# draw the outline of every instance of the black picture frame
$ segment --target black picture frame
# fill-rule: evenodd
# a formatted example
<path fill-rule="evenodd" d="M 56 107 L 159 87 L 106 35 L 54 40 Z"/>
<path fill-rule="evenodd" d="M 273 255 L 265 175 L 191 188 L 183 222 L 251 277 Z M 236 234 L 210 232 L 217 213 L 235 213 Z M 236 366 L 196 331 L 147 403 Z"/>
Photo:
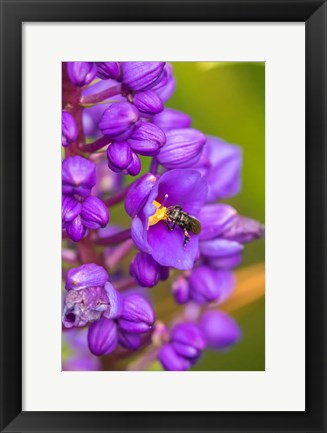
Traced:
<path fill-rule="evenodd" d="M 196 0 L 161 1 L 59 0 L 1 0 L 1 148 L 1 187 L 0 250 L 1 304 L 0 318 L 1 326 L 0 383 L 1 418 L 0 422 L 1 432 L 86 432 L 142 432 L 172 431 L 189 432 L 208 431 L 225 432 L 327 432 L 326 414 L 327 409 L 326 272 L 326 125 L 327 76 L 326 63 L 327 8 L 326 1 L 316 0 Z M 85 22 L 110 21 L 194 21 L 236 21 L 305 22 L 306 66 L 306 235 L 306 319 L 306 342 L 306 412 L 68 412 L 22 412 L 22 161 L 22 22 L 54 22 L 81 21 Z"/>

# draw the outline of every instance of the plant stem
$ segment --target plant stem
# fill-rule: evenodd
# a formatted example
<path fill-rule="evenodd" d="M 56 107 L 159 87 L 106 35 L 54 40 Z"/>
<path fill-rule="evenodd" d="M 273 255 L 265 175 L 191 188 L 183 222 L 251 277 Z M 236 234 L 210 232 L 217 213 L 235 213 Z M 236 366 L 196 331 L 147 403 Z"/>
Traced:
<path fill-rule="evenodd" d="M 96 239 L 95 242 L 97 245 L 101 245 L 108 246 L 115 245 L 131 238 L 131 229 L 127 229 L 125 230 L 110 236 Z"/>
<path fill-rule="evenodd" d="M 102 148 L 110 143 L 111 143 L 111 141 L 108 137 L 104 136 L 100 137 L 100 138 L 89 144 L 80 144 L 78 148 L 84 152 L 88 152 L 89 153 L 94 152 Z"/>
<path fill-rule="evenodd" d="M 124 200 L 127 194 L 130 187 L 130 185 L 128 185 L 119 191 L 119 192 L 103 201 L 107 207 L 109 207 L 119 203 Z"/>
<path fill-rule="evenodd" d="M 137 284 L 133 277 L 129 277 L 129 278 L 124 279 L 114 283 L 114 286 L 117 291 L 122 291 L 137 286 Z"/>
<path fill-rule="evenodd" d="M 80 104 L 82 105 L 95 104 L 103 101 L 113 96 L 117 95 L 121 93 L 121 84 L 116 84 L 118 85 L 114 86 L 92 95 L 87 95 L 81 96 L 80 100 Z"/>
<path fill-rule="evenodd" d="M 128 239 L 119 246 L 114 249 L 114 250 L 109 256 L 106 260 L 106 267 L 110 269 L 117 265 L 120 261 L 120 260 L 124 258 L 129 251 L 134 247 L 134 243 L 132 239 Z"/>

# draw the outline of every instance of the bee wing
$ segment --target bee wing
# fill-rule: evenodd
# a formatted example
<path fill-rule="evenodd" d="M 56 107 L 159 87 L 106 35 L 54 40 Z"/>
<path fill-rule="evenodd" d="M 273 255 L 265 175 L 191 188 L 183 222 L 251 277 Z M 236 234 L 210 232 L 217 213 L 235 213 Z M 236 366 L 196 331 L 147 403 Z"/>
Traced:
<path fill-rule="evenodd" d="M 202 228 L 201 225 L 200 221 L 194 217 L 191 217 L 190 215 L 189 219 L 190 223 L 191 231 L 193 234 L 198 234 L 200 233 Z"/>

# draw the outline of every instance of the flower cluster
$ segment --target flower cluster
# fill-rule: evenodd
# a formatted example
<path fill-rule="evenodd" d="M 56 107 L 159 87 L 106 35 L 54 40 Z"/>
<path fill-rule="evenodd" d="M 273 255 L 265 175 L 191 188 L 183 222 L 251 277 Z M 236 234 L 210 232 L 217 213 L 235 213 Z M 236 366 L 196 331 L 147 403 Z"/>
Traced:
<path fill-rule="evenodd" d="M 264 229 L 261 223 L 239 215 L 235 209 L 217 201 L 232 197 L 240 191 L 242 158 L 240 148 L 191 128 L 191 116 L 164 106 L 175 90 L 176 83 L 171 65 L 164 62 L 70 62 L 64 65 L 63 75 L 62 140 L 65 156 L 62 163 L 62 224 L 67 244 L 64 257 L 65 296 L 62 321 L 65 333 L 81 328 L 86 329 L 88 350 L 95 356 L 109 356 L 113 365 L 137 350 L 143 363 L 155 356 L 166 370 L 186 370 L 197 362 L 205 349 L 226 350 L 241 339 L 241 331 L 234 319 L 216 307 L 231 297 L 235 284 L 233 268 L 241 263 L 244 244 L 264 236 Z M 171 286 L 172 295 L 179 307 L 179 313 L 170 324 L 164 325 L 155 318 L 150 288 L 167 279 Z M 122 220 L 108 225 L 111 208 L 122 202 L 131 225 L 124 229 Z M 188 314 L 188 308 L 193 308 L 193 314 Z"/>

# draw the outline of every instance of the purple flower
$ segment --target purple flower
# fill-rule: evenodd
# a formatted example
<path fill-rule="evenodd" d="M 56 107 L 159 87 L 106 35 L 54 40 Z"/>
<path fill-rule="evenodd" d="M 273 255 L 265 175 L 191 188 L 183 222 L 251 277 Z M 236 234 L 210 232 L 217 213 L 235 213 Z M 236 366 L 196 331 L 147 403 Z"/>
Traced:
<path fill-rule="evenodd" d="M 149 114 L 153 115 L 159 113 L 163 110 L 163 103 L 157 93 L 152 90 L 148 90 L 136 93 L 133 98 L 133 103 L 142 114 Z"/>
<path fill-rule="evenodd" d="M 73 195 L 77 194 L 83 197 L 87 197 L 90 193 L 92 188 L 96 182 L 96 168 L 95 163 L 87 159 L 83 158 L 79 156 L 72 156 L 64 159 L 62 163 L 62 190 L 63 194 L 69 195 Z"/>
<path fill-rule="evenodd" d="M 97 73 L 97 64 L 90 62 L 67 62 L 67 70 L 69 78 L 72 83 L 77 86 L 83 86 L 92 82 L 95 77 Z"/>
<path fill-rule="evenodd" d="M 160 361 L 166 370 L 175 371 L 182 371 L 187 369 L 198 360 L 202 352 L 206 346 L 206 342 L 204 334 L 198 326 L 192 323 L 182 323 L 175 326 L 172 331 L 170 342 L 164 345 L 159 352 L 158 357 Z"/>
<path fill-rule="evenodd" d="M 104 317 L 101 317 L 100 319 L 90 325 L 88 332 L 88 345 L 91 352 L 92 353 L 97 356 L 107 355 L 115 350 L 118 343 L 118 337 L 117 326 L 115 322 Z"/>
<path fill-rule="evenodd" d="M 93 196 L 88 197 L 82 202 L 77 201 L 74 197 L 63 195 L 62 198 L 62 220 L 63 228 L 66 229 L 68 235 L 73 241 L 78 242 L 85 236 L 87 228 L 94 229 L 102 228 L 106 226 L 109 220 L 109 213 L 107 208 L 101 200 Z"/>
<path fill-rule="evenodd" d="M 242 157 L 241 150 L 238 146 L 231 145 L 216 137 L 208 136 L 200 159 L 196 166 L 204 176 L 208 183 L 208 194 L 207 201 L 211 202 L 219 199 L 223 199 L 231 197 L 237 194 L 241 188 L 241 177 Z"/>
<path fill-rule="evenodd" d="M 225 350 L 229 348 L 236 343 L 241 339 L 241 331 L 239 326 L 234 319 L 224 312 L 220 311 L 208 311 L 203 314 L 200 321 L 200 327 L 204 334 L 209 347 L 216 350 Z"/>
<path fill-rule="evenodd" d="M 97 62 L 97 76 L 102 79 L 105 80 L 110 79 L 119 80 L 120 76 L 120 64 L 117 62 Z"/>
<path fill-rule="evenodd" d="M 152 329 L 155 319 L 155 315 L 151 305 L 147 300 L 140 295 L 136 294 L 129 294 L 124 299 L 124 304 L 123 311 L 121 317 L 118 322 L 120 328 L 124 331 L 130 333 L 142 333 L 150 331 Z"/>
<path fill-rule="evenodd" d="M 141 155 L 150 156 L 154 156 L 158 154 L 161 147 L 166 143 L 166 137 L 164 132 L 160 128 L 153 124 L 148 122 L 142 122 L 137 126 L 132 134 L 128 140 L 128 144 L 133 150 L 135 152 Z"/>
<path fill-rule="evenodd" d="M 134 129 L 136 123 L 139 119 L 139 112 L 135 106 L 128 102 L 118 102 L 112 104 L 104 111 L 98 126 L 102 133 L 106 136 L 116 141 L 124 141 L 130 136 Z"/>
<path fill-rule="evenodd" d="M 231 294 L 235 285 L 235 279 L 233 274 L 231 271 L 215 270 L 208 266 L 199 266 L 193 270 L 190 276 L 189 281 L 190 298 L 199 304 L 203 304 L 214 301 L 221 303 L 225 301 Z"/>
<path fill-rule="evenodd" d="M 186 212 L 196 218 L 206 199 L 207 188 L 206 183 L 196 170 L 172 170 L 165 173 L 156 181 L 154 176 L 144 177 L 140 183 L 129 191 L 125 207 L 130 216 L 134 217 L 132 223 L 132 237 L 136 245 L 140 250 L 149 254 L 162 266 L 170 266 L 180 269 L 191 269 L 198 254 L 198 235 L 190 234 L 190 242 L 184 247 L 184 231 L 178 226 L 172 231 L 168 230 L 166 223 L 166 209 L 172 206 L 179 205 Z M 147 191 L 147 197 L 143 196 Z"/>
<path fill-rule="evenodd" d="M 74 118 L 73 117 L 70 113 L 63 111 L 62 114 L 62 146 L 67 147 L 68 145 L 76 140 L 78 135 L 78 130 L 77 125 Z"/>
<path fill-rule="evenodd" d="M 153 116 L 152 121 L 154 124 L 158 126 L 165 131 L 169 131 L 174 129 L 189 128 L 192 122 L 191 117 L 186 114 L 170 108 L 165 108 L 162 112 Z"/>
<path fill-rule="evenodd" d="M 263 237 L 264 233 L 264 229 L 262 225 L 256 221 L 243 217 L 239 216 L 233 208 L 224 204 L 211 204 L 203 207 L 199 215 L 202 225 L 202 231 L 200 235 L 200 239 L 199 246 L 201 255 L 205 257 L 209 264 L 215 267 L 227 268 L 235 266 L 239 264 L 241 255 L 243 248 L 242 244 Z"/>
<path fill-rule="evenodd" d="M 158 162 L 166 168 L 168 169 L 179 168 L 184 168 L 193 166 L 199 159 L 201 154 L 202 149 L 206 141 L 205 135 L 195 129 L 185 128 L 180 129 L 176 129 L 166 132 L 166 142 L 157 157 Z"/>
<path fill-rule="evenodd" d="M 161 78 L 165 62 L 124 62 L 121 64 L 122 76 L 122 81 L 125 86 L 129 89 L 135 91 L 139 91 L 152 88 Z"/>
<path fill-rule="evenodd" d="M 142 287 L 154 287 L 158 283 L 160 279 L 165 279 L 168 277 L 167 272 L 167 268 L 165 268 L 159 264 L 148 254 L 143 252 L 139 252 L 134 258 L 131 264 L 130 269 L 130 273 Z"/>
<path fill-rule="evenodd" d="M 108 281 L 108 275 L 104 268 L 93 263 L 89 263 L 76 268 L 70 269 L 67 274 L 66 287 L 67 292 L 64 301 L 63 323 L 65 327 L 79 326 L 83 326 L 90 322 L 98 320 L 102 315 L 109 319 L 116 319 L 121 316 L 123 309 L 123 300 L 121 296 Z"/>

